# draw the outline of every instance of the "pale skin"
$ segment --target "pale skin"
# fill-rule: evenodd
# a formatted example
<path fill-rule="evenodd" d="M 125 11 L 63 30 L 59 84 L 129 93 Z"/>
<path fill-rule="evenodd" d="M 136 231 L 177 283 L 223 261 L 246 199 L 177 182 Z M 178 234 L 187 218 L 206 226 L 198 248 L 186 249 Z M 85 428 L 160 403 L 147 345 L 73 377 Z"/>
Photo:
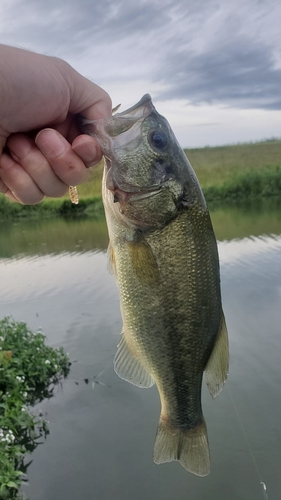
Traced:
<path fill-rule="evenodd" d="M 96 139 L 80 132 L 77 125 L 75 115 L 80 114 L 89 119 L 99 119 L 110 115 L 112 107 L 111 99 L 105 91 L 81 75 L 65 62 L 59 59 L 38 54 L 0 44 L 0 192 L 12 200 L 25 204 L 37 204 L 45 197 L 59 197 L 64 195 L 70 186 L 82 183 L 90 173 L 88 167 L 100 162 L 102 154 Z"/>

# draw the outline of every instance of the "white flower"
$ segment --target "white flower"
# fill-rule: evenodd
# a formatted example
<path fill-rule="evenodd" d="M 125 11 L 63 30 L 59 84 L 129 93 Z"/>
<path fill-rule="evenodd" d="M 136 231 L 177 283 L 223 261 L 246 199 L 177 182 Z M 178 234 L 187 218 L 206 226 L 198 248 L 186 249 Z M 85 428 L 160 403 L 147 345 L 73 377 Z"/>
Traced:
<path fill-rule="evenodd" d="M 15 437 L 12 431 L 11 430 L 7 430 L 5 434 L 3 429 L 0 429 L 0 439 L 1 441 L 6 443 L 9 444 L 13 443 L 15 439 Z"/>
<path fill-rule="evenodd" d="M 22 376 L 16 376 L 16 380 L 19 382 L 24 382 L 25 378 L 24 376 L 20 377 Z"/>
<path fill-rule="evenodd" d="M 4 341 L 4 337 L 0 336 L 0 341 L 4 342 L 2 341 Z"/>
<path fill-rule="evenodd" d="M 49 360 L 45 360 L 45 364 L 50 364 L 50 361 Z"/>
<path fill-rule="evenodd" d="M 22 406 L 21 411 L 24 412 L 26 411 L 26 407 L 24 406 Z"/>
<path fill-rule="evenodd" d="M 27 392 L 23 392 L 22 394 L 24 398 L 26 398 L 28 394 Z"/>
<path fill-rule="evenodd" d="M 13 442 L 15 439 L 15 437 L 12 431 L 10 430 L 7 431 L 6 439 L 8 438 L 9 441 Z"/>

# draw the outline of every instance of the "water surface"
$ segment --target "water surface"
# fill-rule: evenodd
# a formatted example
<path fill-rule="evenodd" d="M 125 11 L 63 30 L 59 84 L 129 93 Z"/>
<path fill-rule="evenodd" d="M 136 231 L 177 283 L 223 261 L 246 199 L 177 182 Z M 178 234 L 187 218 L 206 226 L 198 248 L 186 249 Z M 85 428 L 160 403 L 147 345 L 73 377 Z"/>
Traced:
<path fill-rule="evenodd" d="M 70 375 L 53 398 L 40 404 L 40 408 L 47 416 L 51 432 L 46 441 L 35 451 L 29 471 L 30 484 L 25 490 L 31 500 L 65 500 L 90 499 L 141 500 L 145 499 L 162 500 L 264 500 L 260 481 L 266 482 L 269 500 L 279 500 L 281 489 L 281 406 L 280 392 L 281 370 L 280 358 L 281 348 L 281 221 L 278 202 L 266 205 L 230 207 L 213 211 L 212 216 L 219 242 L 223 303 L 229 331 L 231 359 L 230 376 L 224 390 L 215 401 L 203 387 L 203 410 L 207 422 L 212 462 L 211 474 L 203 479 L 187 473 L 177 462 L 156 466 L 151 459 L 160 407 L 157 389 L 140 390 L 115 376 L 112 364 L 121 327 L 118 294 L 114 279 L 107 271 L 107 240 L 105 223 L 90 220 L 70 221 L 63 220 L 9 223 L 1 223 L 0 258 L 0 317 L 10 314 L 17 320 L 24 320 L 32 330 L 41 326 L 51 346 L 63 345 L 73 362 Z"/>

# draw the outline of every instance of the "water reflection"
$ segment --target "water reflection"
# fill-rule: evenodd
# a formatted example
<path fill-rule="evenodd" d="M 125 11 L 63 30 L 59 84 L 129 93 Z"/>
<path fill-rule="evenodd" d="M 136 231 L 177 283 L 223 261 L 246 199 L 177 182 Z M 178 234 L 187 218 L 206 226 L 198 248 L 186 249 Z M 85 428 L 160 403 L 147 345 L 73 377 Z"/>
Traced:
<path fill-rule="evenodd" d="M 223 206 L 211 207 L 211 215 L 217 239 L 221 241 L 226 240 L 240 239 L 251 236 L 259 236 L 265 234 L 280 234 L 281 228 L 281 198 L 273 197 L 268 199 L 253 200 L 239 204 L 229 203 Z"/>
<path fill-rule="evenodd" d="M 54 254 L 62 252 L 68 252 L 72 253 L 99 250 L 103 250 L 107 248 L 108 242 L 107 230 L 104 218 L 98 221 L 89 218 L 74 220 L 59 218 L 50 220 L 23 220 L 15 222 L 7 221 L 0 221 L 0 257 L 9 258 L 22 255 L 43 255 Z"/>
<path fill-rule="evenodd" d="M 106 250 L 108 243 L 107 230 L 104 219 L 98 221 L 89 218 L 72 220 L 60 218 L 52 220 L 24 220 L 16 222 L 0 221 L 0 257 L 7 258 L 23 255 L 45 255 L 63 252 L 76 253 L 98 250 Z M 247 202 L 239 205 L 228 204 L 224 206 L 211 207 L 211 216 L 218 241 L 240 239 L 251 236 L 259 236 L 265 234 L 279 234 L 281 230 L 281 199 L 277 198 Z"/>
<path fill-rule="evenodd" d="M 280 382 L 281 322 L 281 256 L 280 213 L 276 201 L 268 206 L 257 206 L 217 208 L 211 213 L 219 243 L 223 299 L 223 303 L 229 329 L 231 360 L 229 381 L 221 394 L 214 402 L 203 389 L 203 407 L 208 426 L 212 463 L 210 476 L 203 479 L 192 476 L 175 463 L 157 466 L 152 463 L 152 453 L 160 406 L 156 389 L 141 390 L 119 379 L 114 373 L 112 363 L 121 327 L 117 289 L 113 277 L 107 273 L 107 235 L 105 225 L 90 220 L 29 222 L 1 226 L 0 259 L 0 317 L 10 313 L 17 319 L 26 321 L 31 328 L 42 327 L 52 345 L 63 345 L 75 362 L 68 380 L 52 400 L 40 406 L 50 422 L 50 435 L 45 444 L 36 450 L 29 472 L 30 484 L 27 493 L 30 500 L 74 500 L 88 498 L 127 500 L 148 498 L 166 500 L 219 500 L 257 500 L 263 496 L 260 480 L 266 483 L 269 500 L 279 499 L 281 487 L 281 418 Z M 101 372 L 100 381 L 106 385 L 85 383 L 84 378 L 93 381 Z"/>

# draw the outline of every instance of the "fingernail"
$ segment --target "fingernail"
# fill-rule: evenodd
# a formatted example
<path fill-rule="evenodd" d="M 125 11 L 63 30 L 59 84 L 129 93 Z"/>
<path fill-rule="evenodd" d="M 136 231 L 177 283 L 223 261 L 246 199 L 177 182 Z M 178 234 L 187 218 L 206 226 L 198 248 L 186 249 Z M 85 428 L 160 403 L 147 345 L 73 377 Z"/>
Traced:
<path fill-rule="evenodd" d="M 65 143 L 58 133 L 52 129 L 44 129 L 38 133 L 35 139 L 35 142 L 37 146 L 41 151 L 47 158 L 53 158 L 57 157 L 63 153 L 65 149 Z"/>

